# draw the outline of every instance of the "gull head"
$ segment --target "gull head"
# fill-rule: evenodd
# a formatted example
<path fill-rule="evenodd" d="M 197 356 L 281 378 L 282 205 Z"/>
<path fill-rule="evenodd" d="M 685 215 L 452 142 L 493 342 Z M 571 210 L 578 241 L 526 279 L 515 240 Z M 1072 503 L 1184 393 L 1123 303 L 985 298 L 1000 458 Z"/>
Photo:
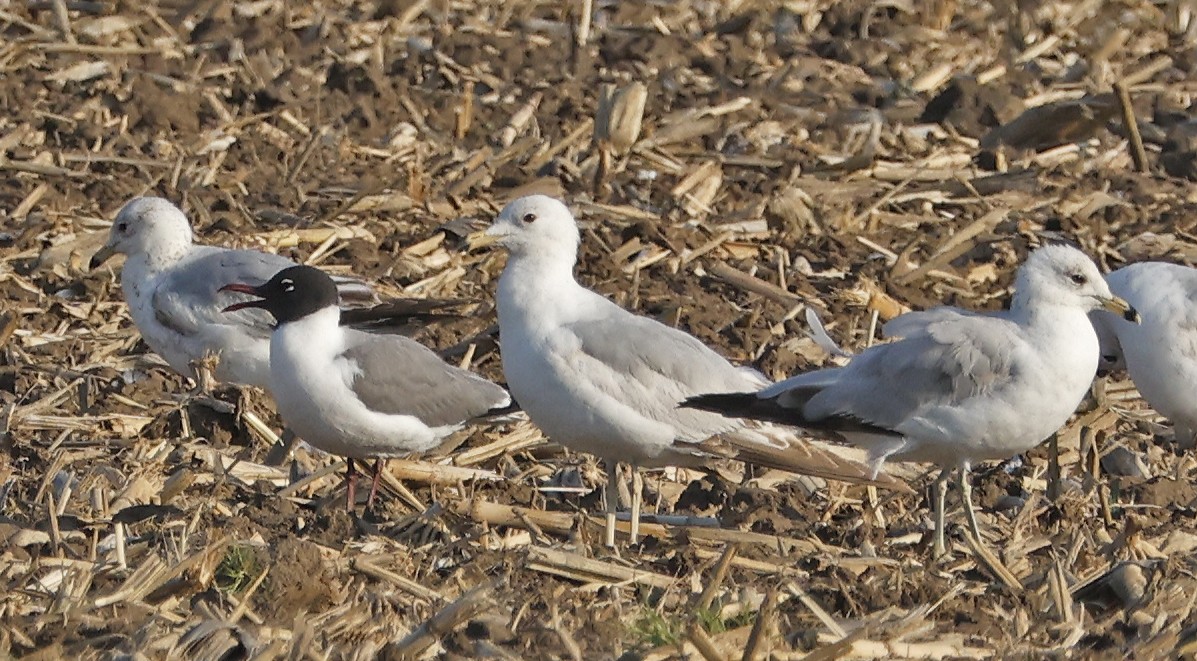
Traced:
<path fill-rule="evenodd" d="M 1103 309 L 1113 312 L 1132 322 L 1139 323 L 1139 313 L 1125 300 L 1113 294 L 1094 262 L 1080 250 L 1066 245 L 1046 245 L 1034 251 L 1019 270 L 1016 285 L 1016 298 L 1025 301 L 1078 308 L 1087 312 L 1092 310 Z"/>
<path fill-rule="evenodd" d="M 90 260 L 89 267 L 95 269 L 116 254 L 136 255 L 144 254 L 152 258 L 156 257 L 169 258 L 184 252 L 192 245 L 192 233 L 189 221 L 180 209 L 166 199 L 154 197 L 139 197 L 130 201 L 120 210 L 112 224 L 107 242 Z"/>
<path fill-rule="evenodd" d="M 580 240 L 580 235 L 575 219 L 565 204 L 554 198 L 542 195 L 531 195 L 516 199 L 506 205 L 488 229 L 469 238 L 469 246 L 473 248 L 496 244 L 506 248 L 514 256 L 529 254 L 557 255 L 564 253 L 575 257 Z"/>
<path fill-rule="evenodd" d="M 280 325 L 303 318 L 330 307 L 336 307 L 338 303 L 338 292 L 333 279 L 319 269 L 304 265 L 298 265 L 281 270 L 266 283 L 259 285 L 232 283 L 219 288 L 221 292 L 236 292 L 257 297 L 256 299 L 234 303 L 224 308 L 224 313 L 249 308 L 259 308 L 268 311 Z"/>

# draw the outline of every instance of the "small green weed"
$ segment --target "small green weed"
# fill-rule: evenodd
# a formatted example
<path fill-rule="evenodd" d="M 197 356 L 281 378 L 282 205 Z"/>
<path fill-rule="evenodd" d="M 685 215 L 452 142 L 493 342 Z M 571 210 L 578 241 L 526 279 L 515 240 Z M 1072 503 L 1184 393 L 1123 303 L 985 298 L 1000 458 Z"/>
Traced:
<path fill-rule="evenodd" d="M 679 644 L 685 636 L 686 620 L 674 617 L 667 617 L 652 608 L 645 606 L 629 628 L 631 635 L 642 644 L 655 647 Z M 749 610 L 742 611 L 725 620 L 722 616 L 722 607 L 717 603 L 706 609 L 695 612 L 695 618 L 707 633 L 715 635 L 751 624 L 755 620 L 757 613 Z"/>
<path fill-rule="evenodd" d="M 678 621 L 665 617 L 652 608 L 645 607 L 638 618 L 634 621 L 630 628 L 631 633 L 638 641 L 653 647 L 678 644 L 682 639 L 682 626 Z"/>
<path fill-rule="evenodd" d="M 217 567 L 215 574 L 215 584 L 218 591 L 229 594 L 236 594 L 244 590 L 262 571 L 256 554 L 251 547 L 242 545 L 232 545 L 227 550 Z"/>
<path fill-rule="evenodd" d="M 696 619 L 707 633 L 714 635 L 742 627 L 753 622 L 757 614 L 755 611 L 743 610 L 729 618 L 723 620 L 722 613 L 722 607 L 716 603 L 707 609 L 696 612 Z"/>

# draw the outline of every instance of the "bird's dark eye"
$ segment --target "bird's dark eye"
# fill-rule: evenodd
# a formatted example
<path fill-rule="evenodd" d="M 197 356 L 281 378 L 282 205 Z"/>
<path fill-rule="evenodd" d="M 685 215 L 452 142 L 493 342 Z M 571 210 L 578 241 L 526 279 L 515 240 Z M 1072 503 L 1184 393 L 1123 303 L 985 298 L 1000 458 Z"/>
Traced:
<path fill-rule="evenodd" d="M 524 223 L 529 224 L 534 222 L 537 218 L 536 214 L 529 212 L 524 215 L 522 219 Z"/>
<path fill-rule="evenodd" d="M 120 222 L 117 227 L 118 231 L 123 233 L 127 231 L 128 229 L 128 223 L 126 222 Z"/>
<path fill-rule="evenodd" d="M 1077 285 L 1083 285 L 1087 283 L 1088 279 L 1085 275 L 1078 273 L 1074 273 L 1069 276 L 1070 280 Z"/>
<path fill-rule="evenodd" d="M 280 284 L 285 292 L 291 292 L 295 289 L 293 281 L 289 279 L 285 279 L 280 282 Z"/>

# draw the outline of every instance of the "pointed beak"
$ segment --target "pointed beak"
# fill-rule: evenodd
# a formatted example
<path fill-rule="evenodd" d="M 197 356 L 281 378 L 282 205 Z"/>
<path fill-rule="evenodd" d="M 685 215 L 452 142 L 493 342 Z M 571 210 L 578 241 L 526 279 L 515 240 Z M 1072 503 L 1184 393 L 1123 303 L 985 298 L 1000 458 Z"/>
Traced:
<path fill-rule="evenodd" d="M 484 230 L 471 233 L 466 238 L 467 250 L 472 251 L 490 247 L 499 243 L 502 237 L 498 235 L 491 234 L 489 230 Z"/>
<path fill-rule="evenodd" d="M 1136 324 L 1141 323 L 1141 318 L 1137 310 L 1125 300 L 1117 296 L 1110 296 L 1112 297 L 1102 299 L 1101 302 L 1104 309 L 1122 316 L 1125 320 Z"/>
<path fill-rule="evenodd" d="M 106 244 L 95 253 L 94 253 L 89 262 L 89 270 L 95 270 L 114 255 L 116 251 L 112 246 Z"/>
<path fill-rule="evenodd" d="M 218 291 L 223 292 L 228 291 L 241 293 L 256 296 L 261 296 L 257 287 L 245 284 L 233 283 L 221 287 Z M 225 307 L 221 312 L 230 312 L 250 308 L 263 308 L 265 305 L 265 299 L 259 299 L 236 303 Z"/>

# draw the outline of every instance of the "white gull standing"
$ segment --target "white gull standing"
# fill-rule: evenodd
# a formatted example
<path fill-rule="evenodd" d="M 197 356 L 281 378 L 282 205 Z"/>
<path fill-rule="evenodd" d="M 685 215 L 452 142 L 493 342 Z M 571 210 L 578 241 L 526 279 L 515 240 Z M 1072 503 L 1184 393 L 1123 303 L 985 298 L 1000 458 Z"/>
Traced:
<path fill-rule="evenodd" d="M 283 256 L 252 250 L 232 249 L 194 244 L 190 222 L 180 209 L 164 198 L 140 197 L 129 201 L 115 217 L 107 243 L 91 258 L 90 268 L 94 270 L 118 252 L 128 255 L 121 272 L 121 285 L 133 320 L 147 345 L 179 373 L 201 379 L 197 366 L 213 358 L 216 362 L 213 376 L 219 381 L 269 389 L 269 338 L 272 327 L 269 315 L 259 310 L 248 310 L 234 314 L 222 314 L 221 309 L 238 298 L 217 292 L 222 285 L 231 282 L 265 282 L 282 269 L 296 264 Z M 374 295 L 368 286 L 352 279 L 340 279 L 344 296 L 370 300 Z"/>
<path fill-rule="evenodd" d="M 1159 262 L 1140 262 L 1109 273 L 1105 279 L 1113 292 L 1125 299 L 1143 314 L 1143 324 L 1134 324 L 1102 310 L 1091 314 L 1100 339 L 1103 367 L 1113 369 L 1125 367 L 1139 392 L 1157 412 L 1172 421 L 1177 443 L 1183 447 L 1193 447 L 1197 442 L 1197 269 L 1181 265 Z"/>
<path fill-rule="evenodd" d="M 606 543 L 614 546 L 618 461 L 632 464 L 631 540 L 636 541 L 643 486 L 637 467 L 702 465 L 714 456 L 732 456 L 777 468 L 836 479 L 864 480 L 864 466 L 802 444 L 790 432 L 751 422 L 730 420 L 716 414 L 677 407 L 684 398 L 710 391 L 759 389 L 770 382 L 758 372 L 735 366 L 689 334 L 628 311 L 576 282 L 573 272 L 581 236 L 574 218 L 562 201 L 536 194 L 509 202 L 485 233 L 471 236 L 472 247 L 496 243 L 506 248 L 510 256 L 499 280 L 497 298 L 502 366 L 511 394 L 534 423 L 553 441 L 604 458 L 608 477 Z"/>
<path fill-rule="evenodd" d="M 310 266 L 293 266 L 278 273 L 264 284 L 230 283 L 220 289 L 258 297 L 225 308 L 230 313 L 252 309 L 265 310 L 278 321 L 269 342 L 270 388 L 284 423 L 308 443 L 321 450 L 347 458 L 347 506 L 352 509 L 355 503 L 355 459 L 375 459 L 368 508 L 374 501 L 384 459 L 427 451 L 474 418 L 505 411 L 512 401 L 504 389 L 468 371 L 445 363 L 434 352 L 415 341 L 399 335 L 379 335 L 341 326 L 337 287 L 328 275 Z"/>
<path fill-rule="evenodd" d="M 713 393 L 690 399 L 685 405 L 732 415 L 782 422 L 812 430 L 825 430 L 868 450 L 875 474 L 887 459 L 936 463 L 943 469 L 936 480 L 934 555 L 944 554 L 944 510 L 947 482 L 952 470 L 959 467 L 963 505 L 971 532 L 981 540 L 971 500 L 970 467 L 976 461 L 1009 459 L 1036 446 L 1067 422 L 1091 386 L 1098 364 L 1098 339 L 1086 313 L 1101 307 L 1137 321 L 1135 310 L 1111 292 L 1094 263 L 1083 253 L 1065 245 L 1050 245 L 1034 251 L 1018 271 L 1011 309 L 989 316 L 946 306 L 902 315 L 885 324 L 885 335 L 903 339 L 865 349 L 844 366 L 802 373 L 754 393 Z"/>

